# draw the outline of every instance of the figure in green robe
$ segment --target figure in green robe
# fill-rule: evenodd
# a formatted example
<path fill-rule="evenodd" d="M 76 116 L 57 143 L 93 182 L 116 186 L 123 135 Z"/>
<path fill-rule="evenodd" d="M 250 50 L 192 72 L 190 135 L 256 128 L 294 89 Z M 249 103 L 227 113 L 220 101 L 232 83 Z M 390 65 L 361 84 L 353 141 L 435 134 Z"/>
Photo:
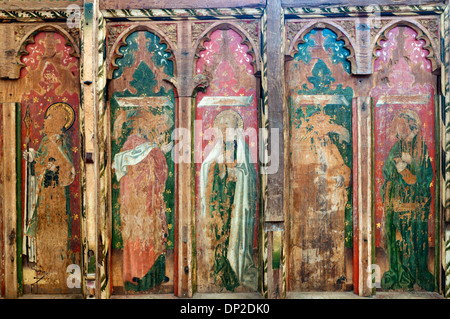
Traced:
<path fill-rule="evenodd" d="M 248 145 L 243 135 L 243 125 L 241 116 L 234 110 L 224 110 L 216 116 L 213 126 L 221 131 L 223 137 L 227 136 L 227 128 L 234 129 L 236 134 L 233 138 L 220 141 L 215 145 L 203 163 L 201 169 L 201 182 L 202 218 L 206 224 L 207 252 L 208 267 L 210 271 L 210 280 L 218 287 L 232 291 L 239 286 L 244 286 L 254 291 L 257 291 L 257 269 L 255 265 L 253 253 L 256 208 L 257 200 L 257 175 Z"/>
<path fill-rule="evenodd" d="M 433 171 L 427 147 L 420 133 L 421 122 L 417 113 L 411 110 L 405 109 L 399 111 L 394 117 L 392 124 L 392 132 L 398 140 L 390 151 L 383 168 L 384 183 L 381 192 L 385 208 L 387 252 L 389 257 L 389 270 L 384 273 L 381 284 L 385 290 L 393 289 L 412 290 L 415 284 L 428 291 L 434 291 L 434 279 L 427 266 L 428 253 L 429 249 L 428 242 L 428 221 L 431 205 L 431 198 L 430 184 L 433 179 Z"/>

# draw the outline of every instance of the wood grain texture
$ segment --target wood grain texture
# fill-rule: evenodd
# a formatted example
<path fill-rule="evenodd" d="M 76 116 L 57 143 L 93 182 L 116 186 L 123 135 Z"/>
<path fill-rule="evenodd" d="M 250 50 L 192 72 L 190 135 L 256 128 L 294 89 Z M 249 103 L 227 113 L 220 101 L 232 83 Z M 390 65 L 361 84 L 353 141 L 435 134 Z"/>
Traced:
<path fill-rule="evenodd" d="M 0 24 L 0 33 L 4 35 L 4 40 L 0 42 L 0 78 L 17 78 L 18 73 L 17 70 L 17 65 L 15 45 L 14 34 L 14 26 L 9 24 Z"/>
<path fill-rule="evenodd" d="M 3 147 L 3 104 L 0 103 L 0 125 L 1 123 L 0 130 L 0 296 L 4 296 L 5 292 L 5 284 L 4 257 L 5 238 L 3 228 L 3 208 L 4 210 L 3 198 L 4 194 L 3 193 L 4 184 L 3 179 L 4 162 Z"/>
<path fill-rule="evenodd" d="M 290 200 L 289 204 L 288 291 L 341 290 L 346 288 L 346 282 L 352 282 L 347 276 L 345 247 L 351 248 L 352 236 L 351 228 L 352 220 L 352 142 L 351 138 L 352 126 L 352 112 L 351 103 L 354 93 L 355 83 L 351 75 L 350 64 L 345 58 L 350 54 L 343 46 L 343 41 L 337 39 L 337 35 L 329 29 L 313 29 L 304 37 L 305 41 L 298 45 L 293 60 L 286 62 L 286 75 L 287 103 L 290 121 L 289 174 L 289 184 Z"/>
<path fill-rule="evenodd" d="M 54 0 L 56 1 L 50 0 L 23 0 L 19 1 L 13 0 L 0 0 L 0 10 L 36 10 L 59 9 L 66 9 L 70 5 L 77 5 L 81 7 L 83 6 L 83 0 Z"/>
<path fill-rule="evenodd" d="M 282 6 L 285 7 L 317 7 L 342 6 L 360 6 L 375 5 L 415 5 L 434 4 L 439 3 L 443 4 L 446 1 L 426 0 L 412 0 L 414 1 L 400 0 L 395 1 L 393 0 L 377 0 L 375 4 L 373 0 L 348 1 L 338 0 L 320 0 L 316 1 L 312 0 L 281 0 Z"/>
<path fill-rule="evenodd" d="M 245 7 L 249 8 L 264 7 L 266 2 L 265 0 L 229 0 L 225 1 L 215 0 L 200 0 L 195 2 L 188 0 L 170 0 L 162 2 L 157 0 L 126 0 L 100 0 L 100 9 L 186 9 L 209 8 L 240 8 Z"/>
<path fill-rule="evenodd" d="M 17 218 L 16 205 L 17 201 L 15 189 L 16 189 L 16 144 L 16 133 L 15 129 L 16 115 L 16 103 L 2 103 L 3 119 L 2 123 L 3 129 L 3 133 L 9 137 L 3 141 L 3 160 L 6 165 L 3 165 L 2 177 L 3 183 L 2 188 L 3 196 L 3 224 L 4 252 L 4 270 L 5 292 L 5 298 L 18 298 L 17 267 Z"/>
<path fill-rule="evenodd" d="M 267 5 L 267 15 L 269 19 L 267 18 L 265 34 L 267 38 L 266 56 L 267 72 L 268 83 L 266 92 L 264 92 L 268 100 L 268 128 L 274 133 L 269 133 L 268 140 L 268 154 L 278 157 L 279 167 L 271 174 L 267 174 L 267 205 L 264 212 L 264 220 L 270 222 L 283 221 L 284 219 L 284 167 L 283 163 L 285 149 L 284 140 L 284 118 L 283 114 L 284 96 L 284 70 L 282 54 L 284 46 L 283 39 L 283 34 L 284 18 L 280 2 L 275 0 L 268 0 Z M 271 143 L 271 134 L 278 134 L 279 142 L 277 145 Z"/>
<path fill-rule="evenodd" d="M 372 155 L 373 157 L 371 141 L 372 137 L 371 128 L 372 113 L 370 99 L 359 98 L 355 98 L 353 104 L 353 114 L 354 140 L 353 148 L 354 154 L 354 168 L 353 185 L 354 189 L 353 204 L 355 211 L 355 225 L 354 230 L 356 239 L 354 243 L 354 250 L 357 251 L 357 258 L 355 261 L 357 278 L 355 284 L 355 292 L 362 296 L 368 296 L 372 295 L 372 287 L 367 285 L 372 256 L 372 243 L 371 239 L 372 227 Z"/>

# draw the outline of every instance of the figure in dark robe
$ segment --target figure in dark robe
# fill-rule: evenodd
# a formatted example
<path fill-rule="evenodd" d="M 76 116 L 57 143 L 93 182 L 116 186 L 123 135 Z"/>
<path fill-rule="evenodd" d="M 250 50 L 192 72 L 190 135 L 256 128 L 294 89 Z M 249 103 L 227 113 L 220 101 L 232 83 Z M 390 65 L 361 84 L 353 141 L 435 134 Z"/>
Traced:
<path fill-rule="evenodd" d="M 430 212 L 431 198 L 430 184 L 433 179 L 433 171 L 427 146 L 421 135 L 421 122 L 417 113 L 412 110 L 404 109 L 396 114 L 392 122 L 392 132 L 398 140 L 391 149 L 383 167 L 384 184 L 381 190 L 385 210 L 387 251 L 389 258 L 389 270 L 383 274 L 381 285 L 385 289 L 395 289 L 412 290 L 415 284 L 428 291 L 434 291 L 434 278 L 428 269 L 427 263 L 429 247 L 428 240 L 428 221 Z"/>

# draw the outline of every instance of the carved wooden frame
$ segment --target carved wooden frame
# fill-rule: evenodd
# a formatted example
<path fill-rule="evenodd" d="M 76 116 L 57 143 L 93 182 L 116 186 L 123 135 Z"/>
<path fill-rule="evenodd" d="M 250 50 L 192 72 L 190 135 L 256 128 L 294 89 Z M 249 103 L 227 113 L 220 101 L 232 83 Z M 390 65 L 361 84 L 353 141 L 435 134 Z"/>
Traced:
<path fill-rule="evenodd" d="M 321 18 L 348 18 L 361 16 L 371 18 L 377 12 L 381 13 L 382 19 L 390 20 L 371 36 L 370 48 L 371 52 L 371 70 L 373 74 L 373 65 L 375 54 L 387 32 L 398 25 L 405 25 L 414 29 L 418 34 L 416 39 L 421 39 L 425 41 L 425 49 L 430 52 L 427 58 L 431 61 L 433 72 L 441 75 L 441 98 L 440 103 L 446 105 L 440 115 L 440 128 L 440 141 L 435 141 L 439 144 L 441 157 L 445 157 L 446 161 L 445 169 L 440 170 L 440 195 L 441 211 L 446 222 L 450 222 L 450 165 L 449 161 L 450 133 L 450 33 L 450 5 L 418 5 L 412 6 L 404 5 L 392 6 L 375 6 L 357 7 L 353 6 L 343 7 L 338 6 L 329 8 L 324 7 L 314 8 L 303 7 L 299 8 L 284 8 L 285 17 L 287 22 L 301 20 L 302 24 L 290 46 L 286 48 L 286 55 L 291 57 L 294 46 L 301 42 L 301 35 L 307 28 L 304 24 L 315 24 L 310 20 Z M 443 234 L 439 234 L 442 239 L 441 249 L 442 265 L 445 271 L 445 285 L 444 294 L 448 299 L 450 295 L 450 228 L 448 224 Z M 427 27 L 420 22 L 420 20 L 434 15 L 438 19 L 439 37 L 433 37 Z M 364 269 L 359 269 L 359 281 L 364 283 L 368 275 Z M 363 252 L 363 258 L 371 258 L 371 247 L 368 252 Z M 285 217 L 289 214 L 288 210 L 285 206 Z M 285 180 L 285 187 L 288 187 L 289 180 Z M 384 13 L 388 13 L 388 17 L 384 18 Z M 361 290 L 360 294 L 367 294 Z M 286 240 L 284 249 L 287 249 Z M 284 288 L 286 283 L 282 283 Z"/>
<path fill-rule="evenodd" d="M 213 23 L 209 26 L 198 36 L 197 40 L 194 41 L 193 46 L 195 49 L 195 60 L 199 59 L 199 53 L 204 50 L 205 50 L 204 43 L 210 41 L 210 36 L 214 31 L 219 30 L 224 30 L 231 29 L 238 33 L 242 37 L 243 41 L 240 43 L 248 47 L 247 55 L 248 53 L 252 58 L 251 64 L 254 68 L 254 73 L 260 71 L 261 58 L 258 50 L 259 46 L 252 38 L 247 31 L 243 30 L 243 28 L 234 21 L 220 21 Z"/>
<path fill-rule="evenodd" d="M 116 63 L 116 59 L 123 56 L 119 50 L 122 46 L 127 46 L 126 40 L 129 35 L 134 32 L 139 31 L 147 31 L 156 34 L 160 39 L 159 44 L 166 44 L 167 46 L 165 52 L 171 53 L 171 57 L 168 59 L 174 62 L 174 75 L 176 78 L 177 70 L 177 66 L 175 57 L 174 52 L 174 48 L 176 48 L 176 43 L 173 43 L 167 36 L 158 26 L 158 24 L 151 24 L 151 25 L 139 23 L 131 25 L 120 33 L 112 45 L 108 54 L 107 61 L 107 77 L 109 80 L 113 78 L 113 71 L 119 68 Z"/>
<path fill-rule="evenodd" d="M 316 29 L 323 29 L 328 28 L 337 34 L 337 41 L 344 41 L 344 47 L 351 53 L 346 59 L 350 62 L 351 66 L 351 70 L 356 70 L 359 62 L 356 58 L 355 51 L 355 41 L 350 35 L 343 27 L 332 21 L 322 22 L 324 21 L 313 21 L 306 24 L 307 25 L 302 25 L 301 29 L 297 33 L 292 40 L 287 50 L 286 55 L 293 57 L 298 51 L 298 45 L 304 43 L 305 43 L 304 36 L 308 34 L 311 30 Z"/>
<path fill-rule="evenodd" d="M 34 38 L 38 33 L 43 32 L 55 32 L 61 35 L 65 38 L 66 42 L 65 44 L 69 46 L 73 49 L 69 56 L 80 58 L 79 39 L 74 38 L 66 29 L 59 24 L 51 23 L 53 24 L 49 24 L 45 24 L 37 25 L 38 26 L 33 25 L 26 33 L 16 44 L 16 50 L 18 63 L 21 69 L 24 66 L 20 59 L 29 53 L 26 51 L 26 45 L 35 43 Z"/>

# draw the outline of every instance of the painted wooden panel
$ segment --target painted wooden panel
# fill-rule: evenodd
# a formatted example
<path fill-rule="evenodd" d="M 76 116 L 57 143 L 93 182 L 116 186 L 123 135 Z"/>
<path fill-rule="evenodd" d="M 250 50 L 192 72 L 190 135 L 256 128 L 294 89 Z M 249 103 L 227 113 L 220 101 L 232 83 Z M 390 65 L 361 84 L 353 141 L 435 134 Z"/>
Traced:
<path fill-rule="evenodd" d="M 252 64 L 252 58 L 247 52 L 250 48 L 243 43 L 245 39 L 233 29 L 221 29 L 212 32 L 207 41 L 203 43 L 205 49 L 200 51 L 196 66 L 196 74 L 203 74 L 209 78 L 209 85 L 205 92 L 199 92 L 196 97 L 194 150 L 195 164 L 195 221 L 196 283 L 198 292 L 225 292 L 256 291 L 258 287 L 258 214 L 257 202 L 258 198 L 258 118 L 255 70 Z M 217 136 L 218 131 L 222 134 L 223 140 Z M 231 133 L 228 129 L 235 129 L 236 134 Z"/>
<path fill-rule="evenodd" d="M 176 173 L 175 164 L 170 152 L 172 144 L 171 135 L 175 127 L 176 95 L 174 88 L 162 79 L 174 77 L 174 65 L 170 50 L 158 35 L 149 31 L 135 31 L 126 37 L 126 45 L 119 47 L 120 57 L 115 61 L 118 66 L 109 85 L 109 98 L 111 113 L 112 206 L 112 265 L 113 293 L 124 293 L 128 294 L 144 292 L 166 293 L 173 292 L 174 287 L 175 207 L 175 181 Z"/>
<path fill-rule="evenodd" d="M 23 247 L 18 247 L 24 256 L 23 263 L 24 291 L 36 293 L 63 293 L 80 292 L 80 290 L 68 288 L 66 268 L 71 264 L 80 265 L 80 185 L 79 174 L 80 148 L 78 111 L 79 107 L 79 66 L 78 59 L 71 55 L 73 49 L 66 44 L 66 39 L 60 34 L 53 32 L 41 32 L 34 36 L 34 42 L 26 46 L 28 54 L 22 57 L 22 63 L 26 66 L 22 69 L 20 82 L 24 92 L 21 99 L 21 135 L 22 167 Z"/>
<path fill-rule="evenodd" d="M 354 95 L 350 73 L 350 64 L 346 59 L 350 53 L 344 46 L 344 41 L 338 40 L 336 33 L 329 29 L 314 29 L 305 35 L 303 43 L 298 44 L 293 60 L 286 63 L 286 87 L 288 103 L 290 132 L 290 185 L 288 262 L 288 291 L 323 290 L 343 290 L 346 283 L 351 283 L 346 267 L 346 250 L 351 251 L 347 258 L 351 258 L 352 233 L 352 99 Z"/>
<path fill-rule="evenodd" d="M 381 268 L 381 285 L 383 289 L 425 289 L 431 291 L 435 289 L 434 275 L 434 261 L 436 182 L 435 110 L 436 78 L 431 72 L 431 62 L 426 58 L 429 52 L 424 47 L 425 41 L 416 39 L 418 33 L 410 27 L 398 26 L 387 32 L 387 40 L 382 42 L 382 48 L 378 51 L 374 66 L 377 78 L 376 86 L 371 93 L 374 103 L 375 139 L 375 232 L 376 262 Z"/>

